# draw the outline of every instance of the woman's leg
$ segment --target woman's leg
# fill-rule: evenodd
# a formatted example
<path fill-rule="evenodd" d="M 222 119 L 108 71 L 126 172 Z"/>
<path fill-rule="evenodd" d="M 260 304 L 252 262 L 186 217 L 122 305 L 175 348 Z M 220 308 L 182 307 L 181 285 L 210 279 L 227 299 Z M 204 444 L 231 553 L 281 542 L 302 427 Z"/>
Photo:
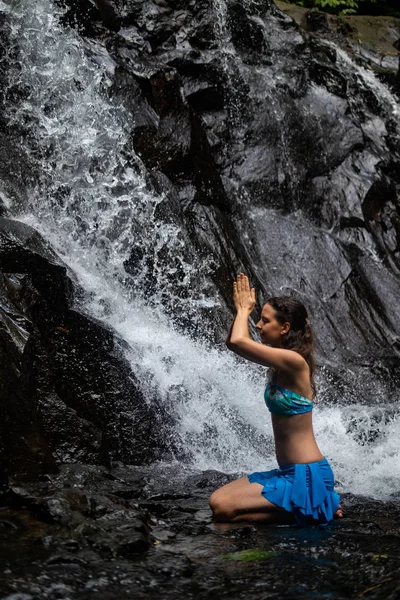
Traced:
<path fill-rule="evenodd" d="M 226 485 L 215 491 L 210 498 L 210 505 L 215 520 L 223 522 L 256 521 L 262 521 L 286 523 L 290 523 L 294 522 L 294 516 L 290 513 L 268 501 L 261 493 L 263 486 L 258 483 L 250 483 L 247 477 L 243 477 Z"/>

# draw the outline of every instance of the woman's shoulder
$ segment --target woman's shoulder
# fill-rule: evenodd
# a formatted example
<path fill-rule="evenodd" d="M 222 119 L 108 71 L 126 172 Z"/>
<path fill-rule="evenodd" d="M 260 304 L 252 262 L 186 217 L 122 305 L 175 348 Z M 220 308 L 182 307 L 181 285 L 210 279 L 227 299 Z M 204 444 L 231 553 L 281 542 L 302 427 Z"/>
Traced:
<path fill-rule="evenodd" d="M 283 366 L 279 369 L 284 371 L 293 372 L 300 372 L 309 373 L 310 372 L 309 365 L 305 358 L 298 352 L 294 350 L 288 349 L 280 349 L 279 351 L 284 359 Z"/>

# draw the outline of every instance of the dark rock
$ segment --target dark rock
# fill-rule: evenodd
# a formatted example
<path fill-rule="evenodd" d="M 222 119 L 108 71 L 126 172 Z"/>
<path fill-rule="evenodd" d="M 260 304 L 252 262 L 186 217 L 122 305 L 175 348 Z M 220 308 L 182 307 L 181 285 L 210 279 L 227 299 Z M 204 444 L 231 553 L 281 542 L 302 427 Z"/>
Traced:
<path fill-rule="evenodd" d="M 307 27 L 309 31 L 316 32 L 328 32 L 330 29 L 329 17 L 327 13 L 316 10 L 309 10 L 306 14 Z"/>
<path fill-rule="evenodd" d="M 164 579 L 168 580 L 170 579 L 175 580 L 180 577 L 189 578 L 192 576 L 195 571 L 195 566 L 192 562 L 186 555 L 182 553 L 178 556 L 174 553 L 170 552 L 164 552 L 163 555 L 162 565 L 160 565 L 159 561 L 150 559 L 148 568 L 150 573 L 154 575 L 161 575 Z"/>
<path fill-rule="evenodd" d="M 231 33 L 233 43 L 238 51 L 244 53 L 245 61 L 257 64 L 261 62 L 261 58 L 267 47 L 265 36 L 262 26 L 259 20 L 253 16 L 250 16 L 241 2 L 232 2 L 228 6 L 227 24 Z"/>
<path fill-rule="evenodd" d="M 70 310 L 59 316 L 52 329 L 47 331 L 44 344 L 39 341 L 33 342 L 30 349 L 31 367 L 40 382 L 44 401 L 43 412 L 54 392 L 67 406 L 71 424 L 67 429 L 75 427 L 74 442 L 78 455 L 74 458 L 79 461 L 79 448 L 85 446 L 89 458 L 91 445 L 97 452 L 98 460 L 108 462 L 107 456 L 130 463 L 147 462 L 155 456 L 151 450 L 152 441 L 160 443 L 161 427 L 158 420 L 161 415 L 149 408 L 138 388 L 129 366 L 114 348 L 113 334 L 98 324 L 74 311 Z M 65 434 L 61 430 L 54 440 L 59 449 Z M 78 435 L 82 428 L 86 433 L 84 442 Z M 67 460 L 69 450 L 64 446 L 63 460 Z"/>
<path fill-rule="evenodd" d="M 213 20 L 209 15 L 205 14 L 201 23 L 190 35 L 189 40 L 190 44 L 195 48 L 202 50 L 214 48 L 216 47 L 215 32 L 215 24 Z"/>
<path fill-rule="evenodd" d="M 43 429 L 46 433 L 46 439 L 58 462 L 74 462 L 96 464 L 107 459 L 104 455 L 102 430 L 96 427 L 93 423 L 78 416 L 77 412 L 68 406 L 55 393 L 50 393 L 41 397 L 38 407 L 38 415 Z"/>
<path fill-rule="evenodd" d="M 24 506 L 35 518 L 52 526 L 54 531 L 58 530 L 60 534 L 57 544 L 57 551 L 46 561 L 46 565 L 87 565 L 87 557 L 83 554 L 79 556 L 88 547 L 95 548 L 97 552 L 113 556 L 134 557 L 147 551 L 151 543 L 150 527 L 142 512 L 114 494 L 114 480 L 106 470 L 96 467 L 71 466 L 61 468 L 59 475 L 42 484 L 27 484 L 23 486 L 11 483 L 12 496 L 8 498 L 9 505 L 16 507 Z M 126 488 L 120 483 L 121 493 Z"/>
<path fill-rule="evenodd" d="M 364 216 L 367 221 L 376 221 L 381 219 L 382 214 L 385 204 L 389 202 L 396 202 L 396 187 L 394 183 L 387 179 L 384 179 L 377 181 L 371 186 L 362 203 L 362 209 Z"/>
<path fill-rule="evenodd" d="M 0 198 L 0 217 L 2 216 L 6 216 L 7 209 L 5 204 L 3 200 L 3 199 Z"/>
<path fill-rule="evenodd" d="M 47 561 L 47 565 L 68 565 L 75 564 L 83 566 L 87 566 L 87 562 L 84 560 L 72 555 L 65 555 L 59 554 L 61 555 L 54 555 Z"/>
<path fill-rule="evenodd" d="M 328 91 L 341 97 L 345 98 L 347 93 L 347 82 L 345 78 L 338 70 L 318 63 L 315 60 L 310 67 L 310 76 L 312 80 L 321 85 L 324 85 Z"/>
<path fill-rule="evenodd" d="M 235 475 L 228 475 L 224 473 L 217 471 L 205 471 L 200 474 L 196 475 L 192 477 L 188 478 L 188 484 L 191 489 L 197 488 L 205 492 L 209 492 L 210 495 L 213 491 L 235 479 Z"/>
<path fill-rule="evenodd" d="M 398 94 L 400 95 L 400 55 L 399 57 L 399 64 L 397 72 L 395 78 L 395 88 Z M 400 39 L 399 39 L 392 45 L 394 46 L 396 50 L 400 51 Z"/>
<path fill-rule="evenodd" d="M 28 382 L 24 376 L 25 364 L 24 351 L 32 330 L 32 325 L 22 312 L 12 301 L 13 296 L 20 283 L 18 276 L 8 277 L 0 274 L 0 289 L 3 300 L 0 305 L 0 387 L 1 425 L 0 469 L 2 481 L 8 477 L 18 477 L 23 480 L 35 478 L 42 473 L 55 471 L 54 459 L 42 433 L 37 413 L 37 404 L 33 401 Z M 43 265 L 46 261 L 40 254 L 22 247 L 20 237 L 27 243 L 30 232 L 33 240 L 32 246 L 40 252 L 44 250 L 38 238 L 33 235 L 33 231 L 21 224 L 5 219 L 0 219 L 0 269 L 21 272 L 25 260 L 27 270 L 33 271 L 37 265 Z"/>
<path fill-rule="evenodd" d="M 98 32 L 96 25 L 102 24 L 103 20 L 101 12 L 94 3 L 89 0 L 56 0 L 60 5 L 67 8 L 62 20 L 66 24 L 72 27 L 76 27 L 80 32 L 86 35 L 96 35 Z"/>
<path fill-rule="evenodd" d="M 171 70 L 154 73 L 147 81 L 147 85 L 142 85 L 147 94 L 147 99 L 158 117 L 156 126 L 154 119 L 152 125 L 137 124 L 134 130 L 133 142 L 141 158 L 150 169 L 157 168 L 167 175 L 175 183 L 182 183 L 192 179 L 196 192 L 194 200 L 204 204 L 213 204 L 219 206 L 226 206 L 225 194 L 221 180 L 213 161 L 208 141 L 200 121 L 193 111 L 182 100 L 180 93 L 181 84 L 177 73 Z"/>
<path fill-rule="evenodd" d="M 103 551 L 109 552 L 113 555 L 126 557 L 128 558 L 147 551 L 150 545 L 149 533 L 149 529 L 144 525 L 143 520 L 137 517 L 133 519 L 131 514 L 129 521 L 124 523 L 114 520 L 109 520 L 105 523 L 101 522 L 101 528 L 97 534 L 92 538 L 92 542 Z M 139 514 L 136 511 L 135 515 Z"/>
<path fill-rule="evenodd" d="M 8 219 L 0 218 L 0 270 L 5 273 L 28 274 L 32 276 L 34 284 L 38 291 L 46 294 L 48 303 L 59 309 L 67 308 L 72 302 L 72 285 L 66 274 L 66 268 L 60 262 L 51 248 L 34 229 L 22 223 Z"/>
<path fill-rule="evenodd" d="M 150 85 L 150 92 L 149 99 L 160 120 L 158 127 L 154 129 L 135 128 L 133 141 L 138 150 L 139 154 L 148 166 L 152 168 L 156 167 L 168 175 L 179 176 L 183 170 L 191 168 L 185 165 L 190 149 L 190 119 L 188 109 L 183 104 L 179 94 L 179 85 L 177 81 L 177 74 L 172 71 L 153 75 L 149 81 Z"/>
<path fill-rule="evenodd" d="M 223 99 L 223 95 L 221 90 L 209 84 L 205 84 L 201 89 L 200 86 L 186 95 L 187 99 L 190 105 L 198 112 L 204 112 L 218 110 L 222 110 L 224 106 Z"/>
<path fill-rule="evenodd" d="M 0 324 L 0 453 L 0 482 L 7 481 L 8 477 L 17 477 L 22 480 L 38 478 L 38 474 L 55 471 L 55 461 L 41 431 L 35 404 L 29 401 L 28 391 L 20 380 L 19 376 L 20 364 L 15 353 L 10 353 L 9 348 L 12 344 L 9 334 Z"/>
<path fill-rule="evenodd" d="M 21 382 L 27 416 L 33 411 L 39 427 L 58 461 L 109 462 L 110 458 L 134 463 L 152 460 L 165 444 L 161 439 L 161 427 L 158 421 L 162 411 L 150 409 L 140 393 L 130 368 L 115 346 L 113 332 L 70 308 L 73 299 L 72 284 L 58 258 L 37 232 L 24 224 L 0 218 L 0 262 L 2 270 L 13 275 L 2 276 L 2 287 L 9 299 L 7 307 L 2 313 L 2 320 L 7 334 L 4 340 L 4 352 L 11 358 L 3 361 L 4 370 L 1 384 L 11 390 L 16 388 L 15 371 Z M 151 452 L 152 440 L 159 449 Z M 10 429 L 18 429 L 16 423 Z"/>
<path fill-rule="evenodd" d="M 239 593 L 251 600 L 267 597 L 283 598 L 322 597 L 327 589 L 338 598 L 353 598 L 373 588 L 377 599 L 396 598 L 398 579 L 399 502 L 383 502 L 350 494 L 342 494 L 345 517 L 324 528 L 287 526 L 241 523 L 219 525 L 212 522 L 208 506 L 209 484 L 196 486 L 194 482 L 227 482 L 228 476 L 215 472 L 195 473 L 176 468 L 165 473 L 163 467 L 140 469 L 131 467 L 126 469 L 126 476 L 132 480 L 140 475 L 156 494 L 162 495 L 166 476 L 178 497 L 193 491 L 191 502 L 199 501 L 199 511 L 191 513 L 181 510 L 170 511 L 155 525 L 151 535 L 148 521 L 156 519 L 154 513 L 145 517 L 141 509 L 125 506 L 113 497 L 114 479 L 109 475 L 123 475 L 122 464 L 110 473 L 104 467 L 72 465 L 63 468 L 46 483 L 28 485 L 15 490 L 27 508 L 19 511 L 2 510 L 0 517 L 0 535 L 2 546 L 7 541 L 7 554 L 3 557 L 7 570 L 0 584 L 7 593 L 29 593 L 34 575 L 36 593 L 44 596 L 50 585 L 67 586 L 69 595 L 79 595 L 89 582 L 90 593 L 100 593 L 113 600 L 133 595 L 140 600 L 156 597 L 174 598 L 190 592 L 200 598 L 219 597 L 227 600 Z M 41 503 L 50 508 L 54 516 L 45 523 L 36 519 L 35 512 Z M 102 514 L 89 511 L 94 502 L 103 507 Z M 96 581 L 102 581 L 98 592 Z"/>
<path fill-rule="evenodd" d="M 112 31 L 118 31 L 120 27 L 119 19 L 113 3 L 106 0 L 94 0 L 95 4 L 101 15 L 103 23 L 106 27 Z"/>

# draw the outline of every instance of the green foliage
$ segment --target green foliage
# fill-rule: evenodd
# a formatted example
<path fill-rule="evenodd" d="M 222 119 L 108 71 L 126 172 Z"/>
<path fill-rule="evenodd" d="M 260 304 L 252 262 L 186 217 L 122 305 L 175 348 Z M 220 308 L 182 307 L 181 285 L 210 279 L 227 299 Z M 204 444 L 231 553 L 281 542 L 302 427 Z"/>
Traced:
<path fill-rule="evenodd" d="M 345 14 L 355 14 L 359 8 L 358 4 L 358 0 L 312 0 L 313 7 L 326 12 L 331 12 Z"/>

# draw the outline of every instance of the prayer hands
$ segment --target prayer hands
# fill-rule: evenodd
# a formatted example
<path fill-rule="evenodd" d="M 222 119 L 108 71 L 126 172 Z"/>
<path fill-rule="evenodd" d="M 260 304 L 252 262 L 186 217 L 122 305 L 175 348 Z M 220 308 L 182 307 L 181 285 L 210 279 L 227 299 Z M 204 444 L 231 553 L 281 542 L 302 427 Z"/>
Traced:
<path fill-rule="evenodd" d="M 255 292 L 255 288 L 250 288 L 248 277 L 241 272 L 237 277 L 233 284 L 233 299 L 235 307 L 237 311 L 242 310 L 247 310 L 250 314 L 254 308 L 256 301 Z"/>

